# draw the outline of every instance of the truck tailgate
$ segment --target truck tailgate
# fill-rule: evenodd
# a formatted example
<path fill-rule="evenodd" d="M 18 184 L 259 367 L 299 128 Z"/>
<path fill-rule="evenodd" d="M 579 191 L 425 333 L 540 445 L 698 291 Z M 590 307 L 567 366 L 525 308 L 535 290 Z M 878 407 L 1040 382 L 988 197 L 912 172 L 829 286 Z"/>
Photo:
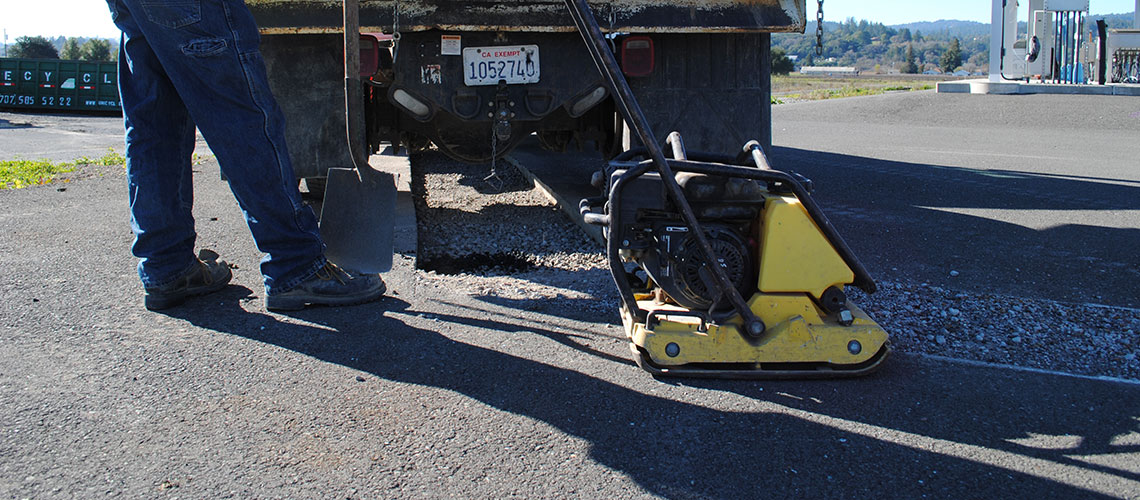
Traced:
<path fill-rule="evenodd" d="M 637 33 L 660 32 L 682 33 L 717 32 L 803 32 L 805 25 L 805 0 L 610 0 L 590 3 L 603 30 Z M 438 0 L 361 0 L 361 25 L 364 32 L 417 31 L 433 29 L 456 31 L 571 31 L 575 28 L 562 0 L 480 0 L 468 1 Z M 339 31 L 342 21 L 341 0 L 246 0 L 264 34 L 311 33 L 329 33 Z"/>

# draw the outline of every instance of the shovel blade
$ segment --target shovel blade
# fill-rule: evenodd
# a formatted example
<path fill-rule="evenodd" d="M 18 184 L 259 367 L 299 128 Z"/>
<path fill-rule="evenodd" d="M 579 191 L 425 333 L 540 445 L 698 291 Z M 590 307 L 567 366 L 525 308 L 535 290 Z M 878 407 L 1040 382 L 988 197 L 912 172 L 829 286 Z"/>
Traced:
<path fill-rule="evenodd" d="M 363 273 L 380 273 L 389 271 L 392 266 L 396 192 L 394 178 L 391 174 L 372 170 L 362 177 L 354 169 L 346 168 L 329 168 L 320 224 L 320 233 L 326 245 L 326 255 L 329 260 L 344 268 Z"/>

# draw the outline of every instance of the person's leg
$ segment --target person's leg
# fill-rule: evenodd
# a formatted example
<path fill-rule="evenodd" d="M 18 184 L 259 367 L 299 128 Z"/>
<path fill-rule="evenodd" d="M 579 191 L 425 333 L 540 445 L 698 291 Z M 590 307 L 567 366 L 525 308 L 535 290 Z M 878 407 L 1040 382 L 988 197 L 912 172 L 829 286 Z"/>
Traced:
<path fill-rule="evenodd" d="M 182 303 L 189 297 L 219 290 L 229 282 L 232 276 L 227 264 L 216 261 L 217 255 L 207 251 L 203 252 L 204 259 L 195 258 L 193 252 L 196 236 L 192 214 L 193 196 L 191 161 L 195 138 L 195 128 L 183 103 L 128 10 L 122 7 L 119 0 L 107 0 L 114 18 L 121 30 L 119 82 L 126 132 L 128 186 L 132 229 L 135 235 L 132 251 L 139 259 L 138 272 L 145 289 L 145 306 L 149 309 L 165 309 Z"/>
<path fill-rule="evenodd" d="M 142 0 L 108 0 L 133 15 L 133 27 L 141 34 L 213 150 L 245 215 L 259 249 L 267 254 L 262 263 L 269 309 L 296 309 L 309 304 L 346 305 L 374 300 L 383 294 L 385 287 L 378 275 L 346 272 L 326 262 L 313 210 L 302 204 L 285 143 L 284 118 L 271 93 L 263 60 L 258 49 L 259 35 L 254 19 L 242 0 L 180 0 L 177 4 Z"/>
<path fill-rule="evenodd" d="M 302 204 L 285 142 L 284 118 L 269 90 L 264 64 L 258 49 L 259 35 L 251 15 L 241 0 L 191 0 L 174 3 L 137 0 L 118 0 L 134 17 L 135 23 L 215 154 L 245 215 L 258 248 L 266 254 L 261 267 L 268 293 L 289 290 L 315 274 L 325 263 L 315 216 L 310 208 Z"/>
<path fill-rule="evenodd" d="M 135 237 L 131 251 L 140 259 L 138 269 L 141 280 L 146 287 L 160 287 L 175 280 L 197 263 L 193 252 L 196 237 L 192 215 L 193 191 L 191 179 L 191 157 L 194 140 L 194 126 L 184 104 L 133 19 L 130 11 L 118 8 L 114 19 L 122 31 L 119 66 L 119 84 L 126 131 L 126 152 L 131 224 Z"/>

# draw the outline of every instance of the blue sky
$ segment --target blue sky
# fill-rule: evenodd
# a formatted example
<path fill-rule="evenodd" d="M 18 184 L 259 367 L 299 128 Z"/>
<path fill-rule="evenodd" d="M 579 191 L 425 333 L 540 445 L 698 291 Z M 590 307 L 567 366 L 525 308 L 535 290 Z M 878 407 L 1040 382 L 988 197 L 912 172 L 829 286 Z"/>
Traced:
<path fill-rule="evenodd" d="M 33 35 L 56 36 L 55 35 L 117 37 L 118 32 L 110 21 L 106 3 L 102 0 L 0 0 L 0 28 L 6 29 L 11 43 L 18 36 Z M 891 24 L 944 19 L 955 19 L 989 22 L 991 0 L 960 0 L 953 2 L 922 0 L 825 0 L 825 17 L 829 20 L 840 21 L 850 17 Z M 1091 0 L 1092 13 L 1097 14 L 1134 12 L 1135 0 Z M 808 0 L 809 18 L 814 18 L 815 0 Z"/>
<path fill-rule="evenodd" d="M 900 24 L 921 21 L 934 21 L 944 19 L 966 20 L 987 23 L 991 21 L 992 0 L 959 0 L 951 2 L 926 0 L 825 0 L 824 6 L 825 20 L 840 21 L 850 17 L 889 24 Z M 1135 9 L 1135 0 L 1090 0 L 1090 10 L 1092 14 L 1132 13 Z M 809 17 L 813 17 L 815 12 L 815 0 L 808 0 Z M 1027 18 L 1028 1 L 1021 0 L 1022 17 Z"/>

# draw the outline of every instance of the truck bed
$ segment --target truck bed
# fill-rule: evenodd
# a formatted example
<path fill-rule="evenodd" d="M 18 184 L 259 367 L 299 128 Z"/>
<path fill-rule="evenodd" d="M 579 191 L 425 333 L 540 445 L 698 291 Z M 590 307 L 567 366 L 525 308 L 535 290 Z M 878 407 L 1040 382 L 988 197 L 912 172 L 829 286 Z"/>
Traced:
<path fill-rule="evenodd" d="M 673 33 L 750 32 L 803 32 L 805 25 L 805 0 L 610 0 L 590 3 L 603 30 L 636 33 L 667 32 Z M 449 0 L 361 0 L 361 25 L 364 32 L 420 31 L 434 29 L 453 31 L 573 31 L 574 27 L 564 2 L 560 0 L 478 0 L 461 2 Z M 340 0 L 246 0 L 264 34 L 331 33 L 339 31 L 342 24 L 342 4 Z"/>

